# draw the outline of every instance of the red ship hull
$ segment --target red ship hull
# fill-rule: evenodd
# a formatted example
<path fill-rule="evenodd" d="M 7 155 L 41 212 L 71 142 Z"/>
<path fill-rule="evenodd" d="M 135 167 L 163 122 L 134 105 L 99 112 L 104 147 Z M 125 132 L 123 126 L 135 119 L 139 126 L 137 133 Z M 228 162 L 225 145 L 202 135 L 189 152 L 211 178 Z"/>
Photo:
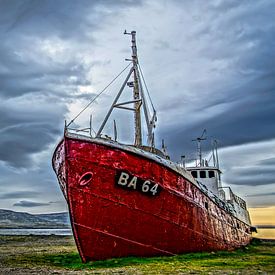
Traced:
<path fill-rule="evenodd" d="M 162 162 L 148 157 L 148 153 L 137 153 L 133 150 L 116 147 L 115 143 L 111 144 L 80 138 L 66 137 L 57 147 L 53 159 L 53 165 L 58 177 L 60 184 L 68 203 L 73 232 L 79 252 L 83 261 L 108 259 L 109 258 L 129 256 L 142 256 L 173 255 L 187 252 L 229 250 L 248 244 L 251 239 L 250 226 L 231 215 L 212 200 L 204 193 L 189 179 Z M 150 183 L 150 189 L 147 188 L 145 182 Z"/>

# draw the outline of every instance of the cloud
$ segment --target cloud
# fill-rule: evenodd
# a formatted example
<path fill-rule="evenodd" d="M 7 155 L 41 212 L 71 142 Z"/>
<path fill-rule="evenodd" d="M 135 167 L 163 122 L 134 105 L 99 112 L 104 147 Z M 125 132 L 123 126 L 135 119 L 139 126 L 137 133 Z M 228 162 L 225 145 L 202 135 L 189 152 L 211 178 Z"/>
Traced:
<path fill-rule="evenodd" d="M 19 201 L 19 202 L 14 204 L 13 206 L 22 207 L 30 207 L 30 208 L 34 207 L 47 206 L 51 204 L 49 203 L 42 203 L 30 201 L 22 200 L 23 201 Z"/>
<path fill-rule="evenodd" d="M 2 42 L 0 46 L 0 100 L 1 117 L 0 126 L 0 160 L 11 166 L 18 168 L 33 166 L 32 155 L 45 150 L 48 146 L 56 141 L 58 135 L 61 135 L 65 116 L 69 110 L 69 105 L 73 102 L 80 103 L 95 96 L 92 85 L 93 66 L 100 66 L 97 60 L 92 56 L 93 48 L 96 43 L 93 33 L 103 24 L 105 17 L 118 10 L 140 5 L 141 1 L 116 1 L 115 5 L 112 1 L 106 1 L 103 6 L 101 1 L 83 1 L 79 3 L 63 1 L 49 1 L 41 3 L 29 0 L 19 2 L 15 1 L 7 1 L 1 2 L 0 17 L 0 38 Z"/>
<path fill-rule="evenodd" d="M 52 0 L 39 3 L 34 0 L 24 0 L 19 2 L 13 0 L 1 2 L 1 20 L 3 31 L 8 33 L 17 32 L 22 32 L 27 35 L 44 36 L 46 37 L 53 32 L 63 39 L 68 39 L 72 38 L 76 40 L 91 36 L 90 32 L 96 28 L 99 28 L 99 19 L 101 19 L 100 23 L 102 24 L 105 16 L 120 9 L 124 9 L 130 6 L 137 6 L 141 4 L 141 1 L 135 1 L 119 0 L 115 2 L 111 1 L 94 1 L 84 0 L 80 2 L 61 0 L 57 2 Z"/>
<path fill-rule="evenodd" d="M 233 166 L 230 170 L 230 172 L 235 176 L 233 177 L 235 178 L 231 179 L 231 182 L 236 184 L 253 185 L 258 185 L 273 184 L 275 181 L 275 171 L 273 167 L 266 167 L 261 165 L 249 166 L 252 164 L 248 164 L 241 167 L 239 167 Z"/>
<path fill-rule="evenodd" d="M 266 162 L 270 163 L 270 159 L 272 159 L 275 152 L 275 139 L 269 141 L 252 143 L 241 145 L 231 146 L 226 148 L 220 149 L 220 161 L 222 169 L 224 169 L 224 173 L 223 177 L 226 182 L 237 185 L 244 185 L 249 189 L 253 186 L 266 186 L 275 184 L 275 171 L 272 165 L 266 165 Z M 257 194 L 260 193 L 264 193 L 260 190 L 257 190 Z"/>
<path fill-rule="evenodd" d="M 194 43 L 192 60 L 187 54 L 181 53 L 182 59 L 174 60 L 174 64 L 170 66 L 171 72 L 166 75 L 175 74 L 171 79 L 165 76 L 161 82 L 169 83 L 170 93 L 166 93 L 167 101 L 162 101 L 160 117 L 164 124 L 164 129 L 160 131 L 160 135 L 164 136 L 171 153 L 175 157 L 183 153 L 190 154 L 194 147 L 190 141 L 197 136 L 206 128 L 209 134 L 209 138 L 214 137 L 218 139 L 222 147 L 264 140 L 275 136 L 275 130 L 273 118 L 275 114 L 274 95 L 275 83 L 274 76 L 275 70 L 273 62 L 275 54 L 272 50 L 274 43 L 272 38 L 275 34 L 275 24 L 266 18 L 272 18 L 271 14 L 275 4 L 268 1 L 258 2 L 256 6 L 237 1 L 230 3 L 230 7 L 226 4 L 212 2 L 208 4 L 203 4 L 201 9 L 206 11 L 201 23 L 195 20 L 193 29 L 195 33 L 190 33 L 188 44 Z M 178 69 L 180 61 L 188 69 Z M 205 149 L 209 149 L 209 145 L 205 145 Z M 177 84 L 175 79 L 180 80 Z M 189 73 L 184 71 L 189 69 Z"/>
<path fill-rule="evenodd" d="M 14 192 L 9 192 L 1 194 L 0 195 L 0 199 L 8 199 L 25 198 L 32 198 L 38 195 L 39 194 L 38 192 L 30 191 L 18 191 Z"/>
<path fill-rule="evenodd" d="M 259 193 L 245 196 L 248 197 L 254 197 L 269 196 L 275 196 L 275 192 L 271 192 L 267 193 Z"/>
<path fill-rule="evenodd" d="M 1 152 L 0 159 L 10 165 L 16 167 L 28 167 L 32 165 L 32 154 L 45 150 L 48 146 L 50 144 L 56 140 L 56 135 L 61 133 L 61 122 L 66 112 L 66 105 L 57 102 L 53 103 L 50 98 L 41 97 L 34 95 L 31 96 L 27 95 L 13 100 L 2 101 L 0 104 L 1 108 L 0 137 L 0 150 Z"/>
<path fill-rule="evenodd" d="M 269 167 L 269 166 L 273 167 L 275 164 L 275 158 L 273 157 L 270 158 L 262 160 L 259 161 L 258 164 L 261 165 Z"/>
<path fill-rule="evenodd" d="M 255 188 L 261 184 L 272 186 L 274 175 L 272 170 L 273 156 L 268 151 L 273 152 L 273 143 L 264 146 L 264 157 L 258 144 L 275 138 L 274 118 L 275 114 L 274 95 L 274 44 L 275 26 L 272 12 L 275 6 L 272 1 L 259 1 L 253 4 L 248 1 L 200 1 L 184 2 L 175 0 L 168 3 L 164 1 L 70 1 L 34 1 L 28 0 L 18 1 L 1 1 L 0 18 L 0 152 L 1 190 L 3 195 L 21 190 L 29 190 L 30 186 L 51 200 L 61 201 L 61 194 L 51 194 L 47 189 L 57 193 L 56 181 L 50 167 L 50 160 L 54 145 L 62 135 L 64 120 L 73 118 L 88 101 L 110 81 L 123 66 L 121 61 L 130 55 L 130 48 L 120 35 L 124 29 L 137 30 L 139 55 L 145 77 L 158 113 L 159 127 L 155 135 L 157 145 L 164 137 L 173 160 L 178 160 L 182 154 L 195 158 L 196 146 L 191 140 L 200 135 L 203 129 L 207 129 L 209 143 L 213 137 L 218 139 L 221 149 L 221 164 L 225 170 L 224 179 L 228 183 Z M 92 109 L 95 116 L 95 129 L 110 102 L 109 94 L 103 100 L 103 106 L 98 104 Z M 130 119 L 126 123 L 118 124 L 119 131 L 128 134 Z M 212 145 L 203 143 L 203 150 L 208 152 Z M 88 122 L 82 116 L 77 123 Z M 10 205 L 16 203 L 10 199 Z M 34 196 L 35 200 L 42 198 Z"/>
<path fill-rule="evenodd" d="M 255 225 L 257 228 L 262 229 L 275 229 L 275 226 L 273 225 Z"/>

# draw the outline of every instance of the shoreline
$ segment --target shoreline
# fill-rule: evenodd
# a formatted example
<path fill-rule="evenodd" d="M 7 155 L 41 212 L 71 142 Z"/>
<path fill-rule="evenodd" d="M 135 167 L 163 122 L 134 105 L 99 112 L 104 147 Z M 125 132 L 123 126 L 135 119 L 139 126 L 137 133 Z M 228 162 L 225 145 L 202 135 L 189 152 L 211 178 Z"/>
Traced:
<path fill-rule="evenodd" d="M 21 229 L 15 228 L 17 229 L 0 229 L 0 236 L 28 236 L 32 235 L 37 236 L 41 236 L 45 235 L 46 236 L 50 235 L 63 236 L 61 235 L 72 236 L 73 234 L 71 228 L 63 229 L 65 228 L 59 229 L 52 228 L 42 229 L 36 229 L 38 228 L 33 229 L 27 228 L 28 229 L 19 228 Z"/>

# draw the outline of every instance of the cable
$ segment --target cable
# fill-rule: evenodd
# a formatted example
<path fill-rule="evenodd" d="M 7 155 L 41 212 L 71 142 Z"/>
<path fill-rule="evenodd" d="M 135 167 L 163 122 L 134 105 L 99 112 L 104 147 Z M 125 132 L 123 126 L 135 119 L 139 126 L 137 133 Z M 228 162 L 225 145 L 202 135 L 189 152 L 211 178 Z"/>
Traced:
<path fill-rule="evenodd" d="M 71 125 L 87 108 L 104 92 L 122 73 L 133 63 L 129 63 L 113 80 L 98 94 L 79 112 L 69 123 L 67 126 L 67 127 Z"/>
<path fill-rule="evenodd" d="M 144 83 L 146 90 L 148 96 L 153 110 L 155 113 L 155 109 L 150 95 L 145 81 L 143 73 L 139 64 L 138 65 L 139 69 L 141 73 L 142 79 Z"/>

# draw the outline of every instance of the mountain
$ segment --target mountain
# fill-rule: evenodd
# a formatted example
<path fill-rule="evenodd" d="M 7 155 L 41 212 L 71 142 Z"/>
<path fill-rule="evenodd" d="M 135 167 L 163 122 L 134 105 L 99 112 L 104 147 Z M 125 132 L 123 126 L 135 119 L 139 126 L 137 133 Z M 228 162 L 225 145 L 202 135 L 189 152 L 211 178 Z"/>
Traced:
<path fill-rule="evenodd" d="M 56 213 L 44 214 L 39 214 L 35 215 L 35 216 L 44 220 L 45 220 L 58 223 L 69 224 L 70 220 L 69 221 L 69 216 L 68 212 L 64 212 L 60 213 Z"/>
<path fill-rule="evenodd" d="M 60 213 L 40 214 L 31 214 L 23 212 L 17 212 L 9 210 L 0 209 L 0 228 L 70 228 L 69 216 L 67 212 Z"/>

